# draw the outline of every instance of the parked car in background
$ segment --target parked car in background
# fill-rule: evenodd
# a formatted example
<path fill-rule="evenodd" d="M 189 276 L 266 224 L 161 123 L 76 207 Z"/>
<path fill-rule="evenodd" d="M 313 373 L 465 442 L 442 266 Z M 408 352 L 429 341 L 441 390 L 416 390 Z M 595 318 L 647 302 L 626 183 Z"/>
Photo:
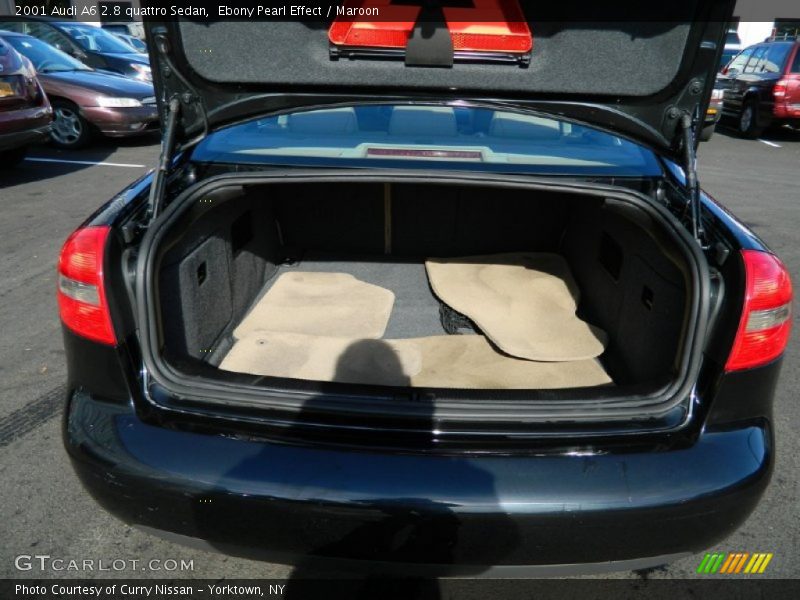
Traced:
<path fill-rule="evenodd" d="M 52 109 L 30 61 L 21 56 L 13 47 L 0 39 L 0 168 L 12 166 L 23 159 L 29 146 L 46 141 L 50 130 L 52 118 Z"/>
<path fill-rule="evenodd" d="M 0 36 L 17 51 L 28 58 L 36 69 L 40 80 L 52 103 L 55 119 L 50 135 L 54 144 L 60 147 L 76 149 L 87 145 L 95 132 L 112 137 L 126 137 L 144 134 L 158 129 L 158 114 L 152 84 L 135 80 L 115 74 L 95 70 L 37 38 L 17 33 L 0 31 Z"/>
<path fill-rule="evenodd" d="M 147 56 L 141 53 L 110 32 L 98 27 L 84 23 L 71 21 L 59 21 L 42 17 L 16 17 L 2 16 L 0 20 L 0 29 L 26 34 L 40 39 L 95 69 L 113 72 L 143 81 L 152 81 L 152 74 Z"/>
<path fill-rule="evenodd" d="M 145 41 L 137 37 L 121 33 L 115 33 L 113 34 L 124 42 L 128 44 L 140 53 L 147 54 L 148 50 Z"/>
<path fill-rule="evenodd" d="M 771 38 L 764 42 L 748 47 L 731 60 L 718 76 L 718 84 L 724 91 L 722 111 L 724 116 L 735 119 L 739 133 L 746 138 L 757 138 L 766 127 L 787 123 L 796 125 L 800 123 L 800 39 Z"/>

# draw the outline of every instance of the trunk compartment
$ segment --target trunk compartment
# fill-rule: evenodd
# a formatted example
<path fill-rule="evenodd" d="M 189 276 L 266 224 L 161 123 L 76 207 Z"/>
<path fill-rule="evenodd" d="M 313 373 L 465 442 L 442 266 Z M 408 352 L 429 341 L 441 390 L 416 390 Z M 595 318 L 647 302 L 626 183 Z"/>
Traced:
<path fill-rule="evenodd" d="M 574 420 L 583 414 L 574 410 L 579 405 L 596 419 L 604 408 L 628 417 L 662 415 L 686 399 L 687 372 L 698 365 L 698 332 L 705 321 L 700 291 L 705 282 L 697 248 L 674 218 L 639 195 L 619 188 L 590 190 L 581 186 L 522 185 L 446 179 L 419 182 L 405 178 L 372 176 L 368 181 L 334 179 L 327 181 L 227 180 L 184 193 L 151 229 L 140 264 L 144 292 L 151 301 L 143 303 L 153 352 L 144 357 L 164 368 L 158 371 L 195 385 L 200 378 L 249 389 L 249 405 L 258 404 L 256 389 L 304 392 L 303 380 L 270 377 L 275 357 L 285 359 L 283 351 L 252 360 L 258 341 L 236 339 L 235 330 L 284 274 L 339 273 L 394 293 L 390 314 L 380 339 L 356 339 L 347 344 L 314 344 L 312 369 L 290 369 L 290 373 L 329 373 L 314 380 L 342 382 L 323 388 L 357 396 L 356 388 L 345 384 L 387 385 L 415 389 L 440 388 L 430 398 L 458 398 L 482 402 L 530 401 L 547 410 L 548 419 L 559 419 L 557 407 L 568 409 L 561 417 Z M 595 360 L 538 362 L 518 377 L 506 373 L 530 361 L 508 356 L 476 326 L 442 302 L 432 290 L 425 266 L 426 259 L 467 257 L 505 253 L 548 253 L 563 257 L 580 292 L 576 316 L 606 332 L 606 348 Z M 443 375 L 418 379 L 403 371 L 420 358 L 407 358 L 409 344 Z M 465 358 L 463 343 L 480 344 L 484 345 Z M 470 366 L 459 371 L 458 355 Z M 260 377 L 232 376 L 231 370 Z"/>

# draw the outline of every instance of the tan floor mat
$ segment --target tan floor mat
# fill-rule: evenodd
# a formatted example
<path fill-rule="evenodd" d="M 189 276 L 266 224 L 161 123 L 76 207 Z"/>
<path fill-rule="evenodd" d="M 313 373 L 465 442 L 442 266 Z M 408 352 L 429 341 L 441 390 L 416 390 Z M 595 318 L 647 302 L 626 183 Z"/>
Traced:
<path fill-rule="evenodd" d="M 283 333 L 254 333 L 237 342 L 221 364 L 220 369 L 261 375 L 313 380 L 402 386 L 407 385 L 433 387 L 485 389 L 547 389 L 591 386 L 608 384 L 612 381 L 596 359 L 568 362 L 537 362 L 512 358 L 497 352 L 482 335 L 453 335 L 394 340 L 346 339 Z"/>
<path fill-rule="evenodd" d="M 394 294 L 390 290 L 361 281 L 348 273 L 298 272 L 283 273 L 234 330 L 234 337 L 241 339 L 256 331 L 289 332 L 338 337 L 361 338 L 380 338 L 385 331 L 394 302 Z"/>
<path fill-rule="evenodd" d="M 220 365 L 220 369 L 262 375 L 321 381 L 335 381 L 392 385 L 407 385 L 409 376 L 417 374 L 421 367 L 421 353 L 415 345 L 406 344 L 407 340 L 388 341 L 384 340 L 313 336 L 289 333 L 256 332 L 236 342 L 231 350 Z"/>
<path fill-rule="evenodd" d="M 425 262 L 432 289 L 440 300 L 471 319 L 492 342 L 509 355 L 536 361 L 572 361 L 597 357 L 603 352 L 607 338 L 605 332 L 579 319 L 575 313 L 578 305 L 579 291 L 565 259 L 559 255 L 546 253 L 510 253 L 503 254 L 445 259 L 433 258 Z"/>

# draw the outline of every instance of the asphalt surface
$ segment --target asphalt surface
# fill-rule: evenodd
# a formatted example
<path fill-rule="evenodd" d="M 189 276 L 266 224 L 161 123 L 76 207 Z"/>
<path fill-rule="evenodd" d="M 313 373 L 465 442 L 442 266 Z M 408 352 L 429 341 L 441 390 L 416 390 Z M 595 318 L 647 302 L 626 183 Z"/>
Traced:
<path fill-rule="evenodd" d="M 177 576 L 210 578 L 289 577 L 291 566 L 249 561 L 173 544 L 124 525 L 102 511 L 81 488 L 62 449 L 59 430 L 65 366 L 55 299 L 55 263 L 61 243 L 94 209 L 156 163 L 158 148 L 153 138 L 126 142 L 105 142 L 82 152 L 61 152 L 45 147 L 35 149 L 32 158 L 13 171 L 0 171 L 0 328 L 0 577 L 82 577 L 101 576 L 152 577 Z M 786 262 L 796 282 L 800 282 L 800 132 L 785 130 L 766 133 L 762 141 L 747 141 L 719 131 L 710 142 L 700 145 L 699 172 L 703 187 L 753 228 Z M 800 573 L 796 556 L 800 543 L 799 497 L 800 443 L 796 425 L 800 422 L 800 343 L 795 339 L 789 348 L 776 398 L 777 463 L 772 484 L 754 514 L 741 529 L 714 549 L 721 551 L 774 552 L 766 577 L 796 578 Z M 41 554 L 70 559 L 137 560 L 144 564 L 151 559 L 192 561 L 193 568 L 184 572 L 134 569 L 118 572 L 19 571 L 14 566 L 15 556 Z M 694 578 L 701 554 L 648 573 L 618 573 L 613 577 Z"/>

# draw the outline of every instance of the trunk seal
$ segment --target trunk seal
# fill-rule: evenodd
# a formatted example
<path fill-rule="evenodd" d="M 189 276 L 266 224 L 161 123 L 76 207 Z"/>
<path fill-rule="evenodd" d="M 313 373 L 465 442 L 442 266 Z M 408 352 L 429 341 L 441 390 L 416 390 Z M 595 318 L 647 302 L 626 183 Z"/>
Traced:
<path fill-rule="evenodd" d="M 428 394 L 432 397 L 433 417 L 437 423 L 463 423 L 508 422 L 510 418 L 517 424 L 523 417 L 548 424 L 656 420 L 688 400 L 684 418 L 681 423 L 647 431 L 677 431 L 690 423 L 696 404 L 695 387 L 702 361 L 702 351 L 708 322 L 710 278 L 702 251 L 686 229 L 667 209 L 640 193 L 619 187 L 525 176 L 493 176 L 452 173 L 421 174 L 411 171 L 382 171 L 357 172 L 337 170 L 304 170 L 292 169 L 275 173 L 232 173 L 215 176 L 183 191 L 148 229 L 141 243 L 136 273 L 136 296 L 143 364 L 144 398 L 154 407 L 192 414 L 198 406 L 280 411 L 285 419 L 286 411 L 300 411 L 305 401 L 321 395 L 289 389 L 264 388 L 216 381 L 208 378 L 193 378 L 190 384 L 159 356 L 157 344 L 156 300 L 149 282 L 153 274 L 154 249 L 167 229 L 196 195 L 226 186 L 264 184 L 273 181 L 284 183 L 317 182 L 330 183 L 347 181 L 452 184 L 524 189 L 542 189 L 581 193 L 618 200 L 640 208 L 676 234 L 695 283 L 690 294 L 689 322 L 682 348 L 679 374 L 670 384 L 653 393 L 629 395 L 600 401 L 596 399 L 530 399 L 531 390 L 463 390 L 337 385 L 337 393 L 325 393 L 333 406 L 325 414 L 345 415 L 352 414 L 397 418 L 431 417 L 431 404 L 415 409 L 416 402 L 404 403 L 402 414 L 398 414 L 398 397 L 411 389 L 418 394 Z M 159 385 L 173 397 L 177 406 L 159 401 L 151 393 L 151 383 Z M 479 395 L 492 398 L 489 406 L 477 406 L 476 400 L 463 397 Z M 377 392 L 365 403 L 364 387 Z"/>

